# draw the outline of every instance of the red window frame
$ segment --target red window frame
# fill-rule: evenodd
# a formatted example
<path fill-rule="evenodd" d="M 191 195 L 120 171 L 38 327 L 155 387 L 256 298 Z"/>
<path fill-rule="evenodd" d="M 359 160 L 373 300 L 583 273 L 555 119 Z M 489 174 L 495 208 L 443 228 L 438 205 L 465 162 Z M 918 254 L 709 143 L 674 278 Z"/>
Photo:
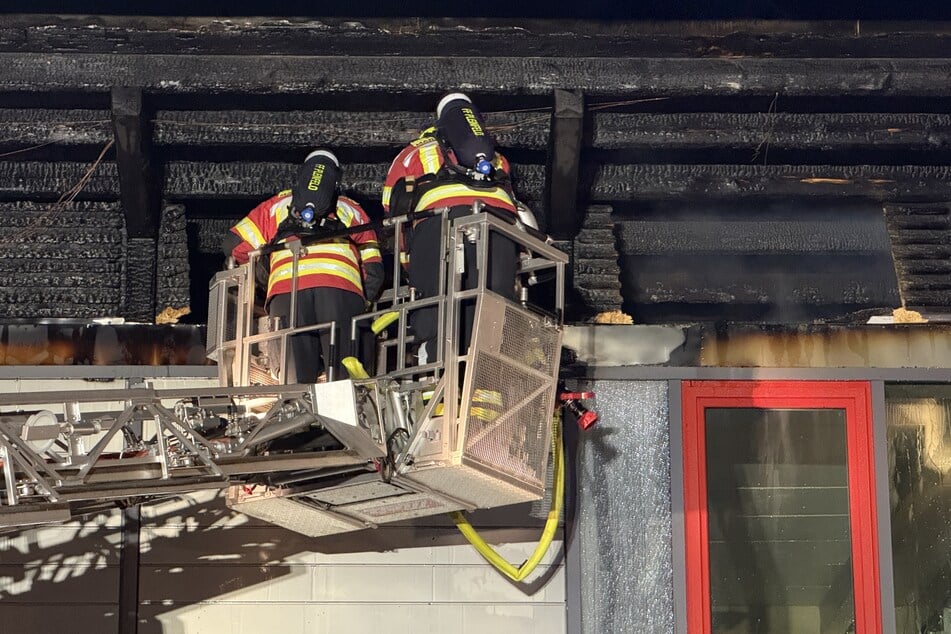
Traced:
<path fill-rule="evenodd" d="M 689 634 L 709 634 L 711 630 L 710 576 L 706 468 L 705 408 L 808 409 L 845 409 L 850 521 L 856 630 L 858 634 L 881 634 L 881 599 L 879 587 L 879 571 L 870 384 L 864 381 L 683 381 L 682 387 L 684 500 L 687 624 Z"/>

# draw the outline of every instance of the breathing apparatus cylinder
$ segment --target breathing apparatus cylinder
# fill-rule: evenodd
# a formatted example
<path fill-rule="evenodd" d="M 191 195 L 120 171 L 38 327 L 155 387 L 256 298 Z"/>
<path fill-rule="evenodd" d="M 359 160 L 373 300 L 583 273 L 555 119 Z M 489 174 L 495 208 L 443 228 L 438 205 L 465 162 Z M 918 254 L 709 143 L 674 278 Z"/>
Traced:
<path fill-rule="evenodd" d="M 494 141 L 487 130 L 482 115 L 467 96 L 461 93 L 451 93 L 442 99 L 437 108 L 437 129 L 454 153 L 456 160 L 461 166 L 471 169 L 484 176 L 490 175 L 492 171 L 492 159 L 495 155 Z"/>
<path fill-rule="evenodd" d="M 291 207 L 303 223 L 312 223 L 320 216 L 324 216 L 335 209 L 339 182 L 342 173 L 336 156 L 327 150 L 318 150 L 309 154 L 299 170 L 292 191 Z"/>

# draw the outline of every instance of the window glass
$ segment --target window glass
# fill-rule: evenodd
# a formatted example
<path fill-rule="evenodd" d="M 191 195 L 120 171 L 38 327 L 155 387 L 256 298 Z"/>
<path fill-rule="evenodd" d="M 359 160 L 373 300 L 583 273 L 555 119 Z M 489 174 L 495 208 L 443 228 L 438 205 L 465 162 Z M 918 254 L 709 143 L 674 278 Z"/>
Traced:
<path fill-rule="evenodd" d="M 803 634 L 851 631 L 854 619 L 845 410 L 828 409 L 806 410 L 777 410 L 734 408 L 709 408 L 705 413 L 711 609 L 714 632 L 737 634 Z"/>
<path fill-rule="evenodd" d="M 951 386 L 897 386 L 886 386 L 886 419 L 887 427 L 891 524 L 897 632 L 943 633 L 951 631 Z"/>

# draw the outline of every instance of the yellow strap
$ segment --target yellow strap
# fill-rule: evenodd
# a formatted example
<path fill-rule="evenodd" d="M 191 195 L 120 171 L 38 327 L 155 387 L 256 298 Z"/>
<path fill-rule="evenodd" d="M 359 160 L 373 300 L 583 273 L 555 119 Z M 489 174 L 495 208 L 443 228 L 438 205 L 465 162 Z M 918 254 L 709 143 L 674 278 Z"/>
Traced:
<path fill-rule="evenodd" d="M 378 335 L 388 327 L 399 319 L 399 312 L 395 311 L 391 311 L 383 314 L 372 322 L 371 327 L 371 331 L 376 335 Z"/>
<path fill-rule="evenodd" d="M 479 388 L 474 391 L 472 401 L 492 405 L 502 406 L 502 396 L 499 391 Z"/>
<path fill-rule="evenodd" d="M 352 356 L 349 356 L 342 359 L 341 363 L 348 372 L 351 379 L 368 379 L 369 375 L 360 361 L 356 358 Z"/>

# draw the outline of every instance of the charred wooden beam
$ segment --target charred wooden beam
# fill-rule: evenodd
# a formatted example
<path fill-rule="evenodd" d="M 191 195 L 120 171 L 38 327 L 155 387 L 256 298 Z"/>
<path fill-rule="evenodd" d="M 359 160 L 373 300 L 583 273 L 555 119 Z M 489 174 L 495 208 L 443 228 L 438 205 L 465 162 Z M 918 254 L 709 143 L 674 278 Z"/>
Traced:
<path fill-rule="evenodd" d="M 944 166 L 865 166 L 712 165 L 602 165 L 586 176 L 593 181 L 591 199 L 600 201 L 677 200 L 688 198 L 721 199 L 732 196 L 782 199 L 791 196 L 816 197 L 860 197 L 886 201 L 900 199 L 911 201 L 951 197 L 951 168 Z M 269 195 L 286 187 L 296 168 L 292 163 L 215 163 L 174 161 L 166 165 L 164 187 L 166 197 L 176 200 L 217 197 L 250 198 Z M 59 162 L 55 163 L 0 161 L 0 200 L 55 200 L 77 182 L 89 168 L 89 164 L 78 162 Z M 378 199 L 388 164 L 351 164 L 345 166 L 344 186 L 366 201 Z M 77 197 L 86 200 L 109 200 L 118 197 L 118 179 L 114 162 L 102 162 Z M 514 180 L 518 197 L 530 201 L 541 201 L 544 178 L 542 165 L 514 165 Z"/>
<path fill-rule="evenodd" d="M 57 200 L 77 184 L 91 168 L 89 163 L 78 162 L 0 161 L 0 200 Z M 116 200 L 119 196 L 119 181 L 115 162 L 105 161 L 97 166 L 76 196 L 77 200 Z"/>
<path fill-rule="evenodd" d="M 157 260 L 156 265 L 157 279 L 155 297 L 155 303 L 158 314 L 168 308 L 183 315 L 191 311 L 189 246 L 185 208 L 181 205 L 165 205 L 162 210 L 161 220 L 157 246 Z"/>
<path fill-rule="evenodd" d="M 948 54 L 951 37 L 942 23 L 903 23 L 899 29 L 887 23 L 758 21 L 704 22 L 594 22 L 554 20 L 431 19 L 365 18 L 360 20 L 244 18 L 240 19 L 95 16 L 6 16 L 0 28 L 0 51 L 201 54 L 230 54 L 238 50 L 248 54 L 268 55 L 306 51 L 323 55 L 382 55 L 393 54 L 481 56 L 502 50 L 511 55 L 546 56 L 613 56 L 673 57 L 767 56 L 784 57 L 942 57 Z"/>
<path fill-rule="evenodd" d="M 913 308 L 944 309 L 951 307 L 951 203 L 904 204 L 904 203 L 884 205 L 889 238 L 892 245 L 892 255 L 898 279 L 903 304 Z"/>
<path fill-rule="evenodd" d="M 124 311 L 127 316 L 137 321 L 152 322 L 156 313 L 157 259 L 157 243 L 160 218 L 159 197 L 151 156 L 151 129 L 148 115 L 143 108 L 143 90 L 138 87 L 116 87 L 111 90 L 113 124 L 115 136 L 116 164 L 120 186 L 120 197 L 125 217 L 126 232 L 129 240 L 130 258 L 126 282 L 129 304 Z"/>
<path fill-rule="evenodd" d="M 719 199 L 727 197 L 754 197 L 782 199 L 788 197 L 860 197 L 876 200 L 926 200 L 938 198 L 951 198 L 951 168 L 944 166 L 883 166 L 857 165 L 845 166 L 769 165 L 602 165 L 594 171 L 591 199 L 598 201 L 659 200 L 692 198 Z"/>
<path fill-rule="evenodd" d="M 126 251 L 121 211 L 116 203 L 87 203 L 59 204 L 19 202 L 0 204 L 0 294 L 3 317 L 93 317 L 116 316 L 121 312 Z"/>
<path fill-rule="evenodd" d="M 230 163 L 173 162 L 166 165 L 164 190 L 167 198 L 177 200 L 192 198 L 244 198 L 267 197 L 289 186 L 298 168 L 297 164 L 252 162 Z M 342 186 L 353 193 L 362 202 L 379 200 L 384 179 L 389 165 L 385 163 L 375 164 L 346 164 L 343 171 Z M 528 201 L 539 201 L 543 185 L 543 167 L 534 165 L 514 165 L 513 175 L 517 196 Z"/>
<path fill-rule="evenodd" d="M 736 255 L 799 254 L 804 257 L 814 253 L 833 252 L 847 253 L 886 252 L 889 246 L 888 238 L 881 215 L 873 204 L 851 204 L 835 202 L 814 210 L 787 203 L 750 209 L 736 203 L 719 209 L 702 205 L 686 214 L 682 208 L 676 207 L 652 214 L 642 214 L 616 217 L 618 248 L 623 254 L 643 256 L 679 254 Z"/>
<path fill-rule="evenodd" d="M 622 306 L 621 285 L 621 271 L 618 264 L 618 254 L 615 244 L 615 227 L 610 206 L 601 205 L 589 207 L 585 212 L 582 227 L 574 241 L 572 269 L 572 286 L 591 313 L 618 309 Z"/>
<path fill-rule="evenodd" d="M 235 223 L 237 219 L 227 218 L 218 218 L 200 217 L 187 219 L 187 229 L 190 250 L 201 254 L 218 256 L 221 252 L 222 240 L 229 230 Z"/>
<path fill-rule="evenodd" d="M 116 85 L 137 85 L 151 92 L 177 94 L 242 92 L 273 95 L 358 93 L 373 94 L 437 94 L 464 84 L 471 92 L 500 95 L 544 95 L 557 88 L 582 91 L 589 95 L 645 97 L 706 95 L 855 96 L 951 96 L 951 59 L 783 59 L 727 58 L 704 59 L 496 57 L 490 65 L 480 57 L 313 56 L 65 54 L 0 53 L 0 92 L 52 91 L 106 92 Z"/>
<path fill-rule="evenodd" d="M 584 100 L 581 93 L 562 90 L 554 90 L 554 109 L 551 119 L 550 146 L 545 186 L 546 230 L 556 239 L 571 239 L 580 227 L 582 219 L 578 212 L 579 192 L 579 176 L 583 138 L 584 116 Z"/>
<path fill-rule="evenodd" d="M 393 149 L 394 154 L 404 145 L 418 136 L 419 132 L 432 124 L 434 114 L 418 112 L 351 112 L 326 110 L 306 111 L 182 111 L 165 110 L 156 112 L 154 122 L 155 144 L 166 146 L 260 146 L 303 149 L 312 148 L 316 142 L 334 148 L 378 148 Z M 545 149 L 548 139 L 547 116 L 534 113 L 486 112 L 487 125 L 502 148 Z"/>
<path fill-rule="evenodd" d="M 41 144 L 72 145 L 102 145 L 112 139 L 111 121 L 109 112 L 104 110 L 82 109 L 61 110 L 45 109 L 0 109 L 0 148 L 9 149 L 19 149 Z"/>
<path fill-rule="evenodd" d="M 945 151 L 951 146 L 951 115 L 923 113 L 719 113 L 634 114 L 604 113 L 593 116 L 592 147 L 606 150 L 683 151 L 740 150 L 748 152 L 747 159 L 751 162 L 768 157 L 770 149 L 816 150 L 846 153 L 878 151 L 885 155 L 899 150 L 924 152 Z"/>
<path fill-rule="evenodd" d="M 115 136 L 116 164 L 120 185 L 120 197 L 126 217 L 126 229 L 131 238 L 157 238 L 160 213 L 151 154 L 151 130 L 148 116 L 143 110 L 142 89 L 135 87 L 118 87 L 112 89 L 112 118 Z"/>
<path fill-rule="evenodd" d="M 791 310 L 797 307 L 838 304 L 848 304 L 863 308 L 898 306 L 899 300 L 895 276 L 886 253 L 861 255 L 828 253 L 803 256 L 723 256 L 714 258 L 707 255 L 695 256 L 680 254 L 663 257 L 624 256 L 621 260 L 623 286 L 622 291 L 626 302 L 637 304 L 675 303 L 686 304 L 764 304 L 786 307 Z"/>

